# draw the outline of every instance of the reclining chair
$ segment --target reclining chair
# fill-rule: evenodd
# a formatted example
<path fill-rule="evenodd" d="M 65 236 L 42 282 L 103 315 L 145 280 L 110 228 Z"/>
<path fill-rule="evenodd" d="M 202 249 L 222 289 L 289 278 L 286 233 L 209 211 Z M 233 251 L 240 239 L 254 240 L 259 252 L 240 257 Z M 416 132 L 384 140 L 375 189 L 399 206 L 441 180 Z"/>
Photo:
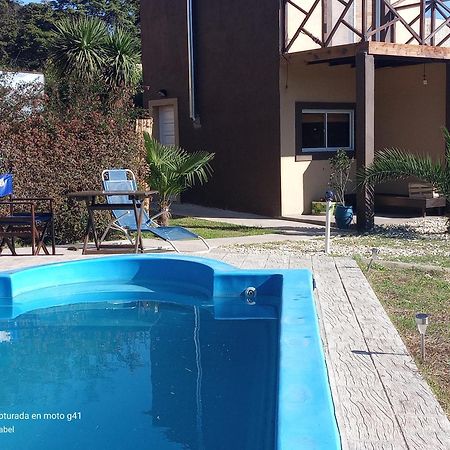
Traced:
<path fill-rule="evenodd" d="M 6 245 L 13 255 L 17 255 L 15 247 L 15 238 L 31 238 L 31 243 L 32 255 L 38 255 L 41 249 L 46 255 L 50 254 L 44 241 L 47 236 L 51 237 L 52 254 L 55 255 L 54 219 L 53 210 L 53 199 L 46 197 L 36 197 L 18 198 L 13 196 L 13 174 L 2 174 L 0 177 L 0 216 L 0 254 Z M 44 210 L 39 209 L 44 203 L 48 205 Z"/>
<path fill-rule="evenodd" d="M 160 226 L 155 220 L 164 213 L 161 212 L 150 217 L 144 209 L 141 231 L 146 231 L 151 233 L 155 236 L 169 243 L 176 252 L 180 252 L 174 242 L 176 241 L 198 239 L 202 241 L 208 250 L 210 250 L 208 243 L 200 236 L 180 226 Z M 104 191 L 132 191 L 137 190 L 137 185 L 134 173 L 128 169 L 111 169 L 102 171 L 102 182 Z M 100 240 L 100 244 L 105 239 L 108 232 L 112 229 L 117 230 L 124 233 L 128 240 L 133 244 L 133 240 L 129 232 L 137 231 L 136 218 L 131 208 L 130 211 L 126 210 L 112 210 L 112 214 L 113 218 L 108 225 Z M 133 203 L 127 196 L 121 196 L 108 196 L 107 200 L 109 204 L 120 204 Z"/>

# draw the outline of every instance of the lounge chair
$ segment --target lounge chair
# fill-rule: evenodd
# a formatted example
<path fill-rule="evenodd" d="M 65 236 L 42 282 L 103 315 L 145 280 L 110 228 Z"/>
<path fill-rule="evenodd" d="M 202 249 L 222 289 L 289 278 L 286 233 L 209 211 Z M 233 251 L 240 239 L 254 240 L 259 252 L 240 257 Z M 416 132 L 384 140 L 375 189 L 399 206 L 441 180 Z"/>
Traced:
<path fill-rule="evenodd" d="M 7 245 L 13 255 L 17 255 L 15 247 L 15 238 L 31 238 L 31 243 L 32 255 L 38 255 L 41 249 L 46 255 L 50 254 L 45 244 L 44 240 L 48 235 L 51 238 L 52 254 L 55 254 L 54 218 L 53 211 L 53 199 L 46 197 L 36 197 L 18 198 L 13 196 L 13 174 L 2 174 L 0 177 L 0 206 L 1 210 L 0 217 L 0 254 Z M 46 203 L 46 207 L 43 211 L 41 207 Z"/>
<path fill-rule="evenodd" d="M 155 220 L 164 213 L 161 212 L 150 217 L 144 209 L 141 231 L 146 231 L 151 233 L 155 236 L 169 243 L 174 250 L 179 253 L 180 251 L 174 243 L 176 241 L 198 239 L 202 241 L 208 250 L 210 250 L 208 243 L 200 236 L 180 226 L 160 226 Z M 133 191 L 137 190 L 137 185 L 134 173 L 128 169 L 111 169 L 102 171 L 102 182 L 104 191 Z M 109 223 L 100 240 L 100 244 L 105 239 L 109 230 L 113 229 L 124 233 L 128 240 L 133 244 L 133 240 L 129 232 L 137 231 L 136 221 L 134 211 L 130 210 L 112 210 L 113 219 Z M 108 196 L 107 200 L 109 204 L 120 204 L 133 203 L 127 196 L 121 196 Z"/>

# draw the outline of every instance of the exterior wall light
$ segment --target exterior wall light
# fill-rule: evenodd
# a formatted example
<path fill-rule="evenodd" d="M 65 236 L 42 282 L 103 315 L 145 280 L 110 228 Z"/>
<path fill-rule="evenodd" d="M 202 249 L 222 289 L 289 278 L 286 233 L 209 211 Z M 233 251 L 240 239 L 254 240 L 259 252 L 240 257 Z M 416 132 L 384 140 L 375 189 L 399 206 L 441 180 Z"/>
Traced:
<path fill-rule="evenodd" d="M 418 330 L 420 334 L 421 356 L 422 362 L 424 362 L 425 358 L 425 336 L 427 327 L 429 323 L 429 314 L 419 313 L 415 315 L 415 321 L 418 328 Z"/>

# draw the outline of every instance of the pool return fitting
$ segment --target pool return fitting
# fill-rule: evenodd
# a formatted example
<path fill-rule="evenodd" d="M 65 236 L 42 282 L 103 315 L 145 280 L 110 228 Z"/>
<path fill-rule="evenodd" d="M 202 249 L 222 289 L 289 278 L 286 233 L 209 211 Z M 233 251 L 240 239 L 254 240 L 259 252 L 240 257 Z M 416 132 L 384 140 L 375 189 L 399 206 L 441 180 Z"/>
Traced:
<path fill-rule="evenodd" d="M 256 304 L 255 300 L 257 292 L 255 287 L 247 287 L 244 292 L 245 294 L 245 298 L 248 305 L 254 305 Z"/>

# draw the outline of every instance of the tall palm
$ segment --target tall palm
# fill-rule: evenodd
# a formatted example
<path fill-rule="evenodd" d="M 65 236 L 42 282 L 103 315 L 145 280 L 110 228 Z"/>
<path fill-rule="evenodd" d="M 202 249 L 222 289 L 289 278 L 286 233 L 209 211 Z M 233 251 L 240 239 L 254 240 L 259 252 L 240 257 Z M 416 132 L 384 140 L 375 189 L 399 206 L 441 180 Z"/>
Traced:
<path fill-rule="evenodd" d="M 162 224 L 166 225 L 170 214 L 171 198 L 183 192 L 198 183 L 202 184 L 207 182 L 212 173 L 212 168 L 210 164 L 215 155 L 204 151 L 189 153 L 185 150 L 178 147 L 162 145 L 154 139 L 146 132 L 144 132 L 144 140 L 147 153 L 147 161 L 149 165 L 150 173 L 148 180 L 149 185 L 154 189 L 158 191 L 160 196 L 159 206 L 162 213 L 161 220 Z"/>
<path fill-rule="evenodd" d="M 395 148 L 391 149 L 386 149 L 377 153 L 373 163 L 358 173 L 357 178 L 360 185 L 367 185 L 372 186 L 381 183 L 396 179 L 404 179 L 413 176 L 421 180 L 429 183 L 442 195 L 450 202 L 450 132 L 444 127 L 443 131 L 446 147 L 444 157 L 439 160 L 435 161 L 428 155 L 424 156 L 412 154 Z"/>
<path fill-rule="evenodd" d="M 138 39 L 131 33 L 121 28 L 116 28 L 107 38 L 105 47 L 107 58 L 105 76 L 106 80 L 110 85 L 117 86 L 135 86 L 141 80 L 141 62 L 140 45 Z"/>
<path fill-rule="evenodd" d="M 64 77 L 70 77 L 72 76 L 81 81 L 90 82 L 100 77 L 106 64 L 107 56 L 105 45 L 108 37 L 108 31 L 105 23 L 96 18 L 82 16 L 78 18 L 66 18 L 55 24 L 55 30 L 52 35 L 52 43 L 50 51 L 50 56 L 53 64 L 59 76 Z"/>
<path fill-rule="evenodd" d="M 101 19 L 93 17 L 82 16 L 77 18 L 70 17 L 63 20 L 55 25 L 56 29 L 52 35 L 52 43 L 50 51 L 50 58 L 60 78 L 71 77 L 78 81 L 90 83 L 94 81 L 104 82 L 111 87 L 135 86 L 139 82 L 141 75 L 140 63 L 141 59 L 139 42 L 136 36 L 131 32 L 120 28 L 109 29 Z"/>

